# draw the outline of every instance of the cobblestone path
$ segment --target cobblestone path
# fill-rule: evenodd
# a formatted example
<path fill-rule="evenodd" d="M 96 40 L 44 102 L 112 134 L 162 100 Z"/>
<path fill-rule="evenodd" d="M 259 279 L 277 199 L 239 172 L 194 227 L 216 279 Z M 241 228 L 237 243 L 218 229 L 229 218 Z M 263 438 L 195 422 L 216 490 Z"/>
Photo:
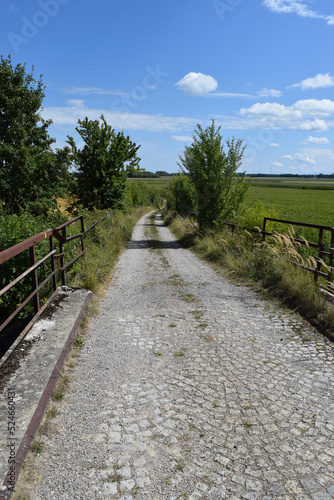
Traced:
<path fill-rule="evenodd" d="M 48 440 L 45 451 L 37 462 L 39 479 L 34 486 L 34 499 L 122 499 L 126 500 L 157 499 L 307 499 L 322 500 L 334 498 L 334 346 L 296 316 L 262 299 L 251 290 L 231 284 L 188 251 L 178 247 L 172 235 L 157 216 L 160 244 L 150 241 L 150 220 L 147 216 L 137 224 L 131 243 L 120 259 L 107 294 L 100 305 L 100 313 L 90 324 L 85 346 L 73 374 L 70 389 L 59 406 L 60 413 L 56 420 L 57 434 Z"/>

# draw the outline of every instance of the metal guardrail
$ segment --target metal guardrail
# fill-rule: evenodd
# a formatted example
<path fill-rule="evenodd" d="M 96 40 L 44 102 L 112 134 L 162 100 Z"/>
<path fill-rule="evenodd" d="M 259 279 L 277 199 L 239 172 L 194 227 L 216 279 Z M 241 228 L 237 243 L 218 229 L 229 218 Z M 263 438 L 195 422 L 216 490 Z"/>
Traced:
<path fill-rule="evenodd" d="M 41 310 L 39 291 L 52 279 L 53 294 L 57 289 L 57 273 L 60 273 L 62 285 L 66 285 L 66 270 L 85 254 L 84 240 L 84 236 L 98 224 L 106 219 L 105 217 L 95 223 L 85 230 L 83 216 L 80 216 L 54 229 L 49 229 L 0 252 L 0 265 L 25 251 L 29 252 L 30 267 L 3 288 L 0 291 L 0 297 L 2 297 L 25 278 L 30 275 L 31 277 L 31 292 L 16 309 L 10 316 L 5 319 L 1 319 L 0 332 L 4 330 L 9 324 L 22 310 L 30 301 L 33 301 L 34 312 L 35 316 Z M 65 264 L 65 245 L 76 239 L 80 239 L 81 245 L 81 250 L 79 254 L 69 262 Z M 41 242 L 49 239 L 49 252 L 41 259 L 37 263 L 36 258 L 36 245 Z M 38 279 L 38 268 L 49 259 L 51 271 L 45 279 L 40 283 Z M 80 232 L 74 236 L 67 237 L 67 227 L 80 220 Z M 59 253 L 55 248 L 55 238 L 58 242 L 59 246 Z M 56 269 L 56 260 L 60 260 L 60 267 Z"/>

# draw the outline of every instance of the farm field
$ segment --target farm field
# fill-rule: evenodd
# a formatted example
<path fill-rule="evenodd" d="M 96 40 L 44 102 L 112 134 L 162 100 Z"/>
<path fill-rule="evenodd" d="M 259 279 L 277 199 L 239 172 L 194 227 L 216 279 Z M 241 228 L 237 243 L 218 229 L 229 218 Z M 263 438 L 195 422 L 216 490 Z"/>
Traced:
<path fill-rule="evenodd" d="M 251 179 L 251 185 L 247 194 L 245 202 L 246 206 L 252 206 L 257 202 L 263 203 L 264 208 L 268 208 L 268 216 L 270 216 L 270 210 L 273 208 L 278 217 L 285 219 L 303 222 L 325 225 L 334 226 L 334 179 L 303 178 L 287 177 L 256 177 Z M 160 178 L 136 179 L 129 179 L 126 181 L 131 182 L 139 180 L 149 185 L 155 189 L 160 190 L 166 187 L 173 177 L 162 177 Z"/>
<path fill-rule="evenodd" d="M 153 178 L 127 178 L 127 182 L 134 182 L 138 181 L 143 182 L 149 186 L 153 187 L 155 189 L 160 190 L 166 187 L 172 178 L 172 176 L 165 176 L 167 177 Z"/>
<path fill-rule="evenodd" d="M 334 179 L 312 178 L 285 177 L 252 177 L 252 185 L 255 186 L 256 185 L 270 187 L 278 187 L 282 188 L 287 187 L 291 188 L 308 189 L 334 190 Z"/>
<path fill-rule="evenodd" d="M 295 188 L 283 188 L 263 186 L 255 184 L 251 185 L 245 200 L 246 205 L 251 206 L 258 202 L 262 202 L 265 208 L 268 208 L 268 216 L 271 208 L 278 212 L 280 218 L 309 223 L 334 226 L 334 190 L 303 189 Z"/>

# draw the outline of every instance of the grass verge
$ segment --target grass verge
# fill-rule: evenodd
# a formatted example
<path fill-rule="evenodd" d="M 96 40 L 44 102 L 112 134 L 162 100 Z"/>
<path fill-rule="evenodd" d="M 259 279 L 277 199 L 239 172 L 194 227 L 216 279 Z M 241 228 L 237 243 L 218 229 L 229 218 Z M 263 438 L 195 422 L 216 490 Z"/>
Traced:
<path fill-rule="evenodd" d="M 232 235 L 228 229 L 215 233 L 200 235 L 190 220 L 166 211 L 164 217 L 165 222 L 179 240 L 182 245 L 192 250 L 200 257 L 212 263 L 217 267 L 224 270 L 226 274 L 241 283 L 251 286 L 257 290 L 264 292 L 268 297 L 277 299 L 282 303 L 299 313 L 312 324 L 329 337 L 334 339 L 334 307 L 328 304 L 315 281 L 312 274 L 297 266 L 294 262 L 303 263 L 309 265 L 300 255 L 289 239 L 283 236 L 277 236 L 274 242 L 262 245 L 254 236 L 246 232 L 242 232 Z"/>

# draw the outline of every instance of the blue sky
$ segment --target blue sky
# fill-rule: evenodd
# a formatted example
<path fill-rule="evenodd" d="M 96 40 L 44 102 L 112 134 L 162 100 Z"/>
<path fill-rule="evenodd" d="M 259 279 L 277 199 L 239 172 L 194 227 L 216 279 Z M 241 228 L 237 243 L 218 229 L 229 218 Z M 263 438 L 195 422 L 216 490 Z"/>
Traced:
<path fill-rule="evenodd" d="M 241 170 L 250 173 L 334 173 L 334 68 L 334 0 L 171 0 L 164 2 L 149 0 L 89 0 L 2 0 L 0 7 L 1 23 L 0 29 L 1 53 L 6 57 L 11 53 L 14 63 L 27 63 L 27 71 L 34 65 L 36 79 L 42 74 L 46 89 L 43 116 L 54 120 L 49 133 L 57 139 L 56 147 L 63 147 L 68 134 L 80 140 L 75 130 L 79 118 L 98 119 L 102 113 L 115 130 L 122 129 L 140 146 L 141 165 L 145 170 L 176 172 L 178 156 L 190 142 L 196 124 L 209 125 L 212 118 L 221 126 L 224 139 L 236 137 L 244 140 L 247 146 Z"/>

